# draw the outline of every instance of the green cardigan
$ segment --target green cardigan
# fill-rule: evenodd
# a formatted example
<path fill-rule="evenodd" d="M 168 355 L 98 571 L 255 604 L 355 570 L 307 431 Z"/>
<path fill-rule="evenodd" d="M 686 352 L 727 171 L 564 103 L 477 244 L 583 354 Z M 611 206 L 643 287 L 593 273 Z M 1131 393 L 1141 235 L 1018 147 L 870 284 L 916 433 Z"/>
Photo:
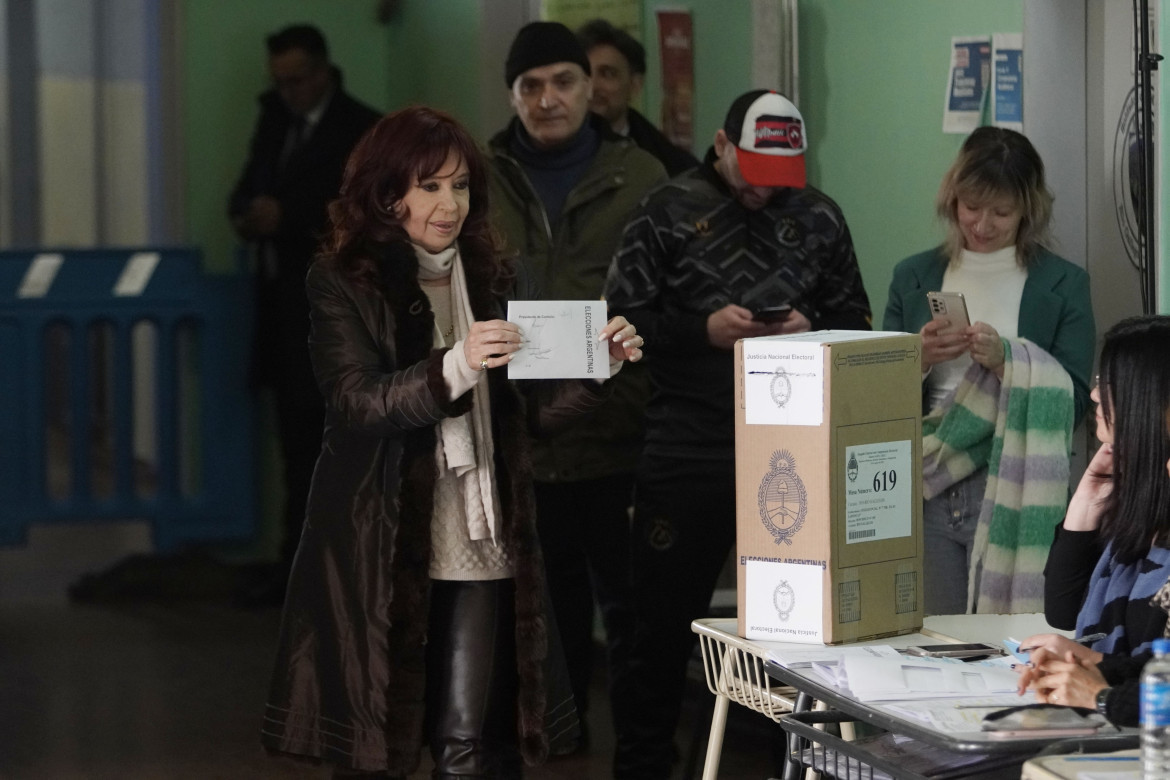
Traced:
<path fill-rule="evenodd" d="M 1029 266 L 1021 300 L 1017 332 L 1020 337 L 1029 339 L 1057 359 L 1069 374 L 1073 382 L 1076 423 L 1081 420 L 1089 406 L 1090 379 L 1094 358 L 1096 332 L 1090 297 L 1089 276 L 1084 270 L 1042 248 Z M 883 329 L 916 333 L 932 318 L 925 293 L 941 289 L 947 260 L 939 247 L 906 258 L 895 267 L 883 320 Z"/>

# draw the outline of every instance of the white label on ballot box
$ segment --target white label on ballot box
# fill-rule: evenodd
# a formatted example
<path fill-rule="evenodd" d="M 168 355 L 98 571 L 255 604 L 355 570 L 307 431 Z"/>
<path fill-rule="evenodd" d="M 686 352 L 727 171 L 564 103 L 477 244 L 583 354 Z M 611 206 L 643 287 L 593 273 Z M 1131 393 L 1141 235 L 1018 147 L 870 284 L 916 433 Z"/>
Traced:
<path fill-rule="evenodd" d="M 819 426 L 823 421 L 823 346 L 819 344 L 794 342 L 777 339 L 760 338 L 743 341 L 745 418 L 747 424 Z"/>
<path fill-rule="evenodd" d="M 746 560 L 745 638 L 786 642 L 823 643 L 823 602 L 824 568 L 819 564 L 802 564 L 752 560 Z"/>
<path fill-rule="evenodd" d="M 849 446 L 845 452 L 845 523 L 847 544 L 910 536 L 912 515 L 911 498 L 911 482 L 912 442 L 906 440 Z"/>

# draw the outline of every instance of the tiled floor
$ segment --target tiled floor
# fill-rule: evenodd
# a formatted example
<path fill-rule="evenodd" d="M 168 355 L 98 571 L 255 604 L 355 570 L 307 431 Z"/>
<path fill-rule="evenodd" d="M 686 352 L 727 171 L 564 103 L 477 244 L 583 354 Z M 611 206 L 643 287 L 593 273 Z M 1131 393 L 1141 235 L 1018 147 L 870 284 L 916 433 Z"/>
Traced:
<path fill-rule="evenodd" d="M 67 603 L 0 601 L 0 777 L 5 780 L 142 779 L 328 778 L 328 771 L 266 757 L 255 739 L 279 617 L 277 610 L 244 612 L 209 600 L 176 604 L 71 605 Z M 772 775 L 769 744 L 773 723 L 733 705 L 723 752 L 720 778 L 762 780 Z M 609 777 L 612 737 L 599 674 L 589 720 L 594 743 L 588 753 L 558 760 L 526 773 L 528 780 L 599 780 Z M 687 710 L 678 738 L 684 754 L 698 722 L 700 734 L 700 768 L 709 718 L 710 695 L 699 681 L 688 685 Z"/>

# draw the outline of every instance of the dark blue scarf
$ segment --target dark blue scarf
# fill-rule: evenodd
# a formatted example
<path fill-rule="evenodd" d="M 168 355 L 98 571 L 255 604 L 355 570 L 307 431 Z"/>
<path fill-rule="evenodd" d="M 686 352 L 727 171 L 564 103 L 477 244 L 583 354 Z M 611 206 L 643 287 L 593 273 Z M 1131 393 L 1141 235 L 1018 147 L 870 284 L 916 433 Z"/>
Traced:
<path fill-rule="evenodd" d="M 1153 636 L 1134 647 L 1126 632 L 1126 614 L 1129 603 L 1135 601 L 1148 602 L 1170 576 L 1170 550 L 1156 546 L 1151 548 L 1144 558 L 1132 563 L 1120 563 L 1114 559 L 1110 542 L 1099 560 L 1090 579 L 1086 598 L 1078 615 L 1077 636 L 1104 632 L 1107 637 L 1092 644 L 1092 649 L 1107 655 L 1118 653 L 1134 655 L 1149 651 Z"/>

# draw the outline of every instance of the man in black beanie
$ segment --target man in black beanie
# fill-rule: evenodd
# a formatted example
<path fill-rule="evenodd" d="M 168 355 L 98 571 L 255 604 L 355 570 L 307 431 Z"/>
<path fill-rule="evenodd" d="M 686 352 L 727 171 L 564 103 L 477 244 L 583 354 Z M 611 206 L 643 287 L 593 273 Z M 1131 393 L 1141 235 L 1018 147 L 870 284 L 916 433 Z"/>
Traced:
<path fill-rule="evenodd" d="M 588 111 L 592 89 L 589 59 L 573 32 L 558 22 L 533 22 L 518 31 L 503 69 L 516 117 L 489 142 L 493 222 L 522 261 L 546 300 L 596 300 L 601 296 L 609 264 L 627 218 L 644 194 L 667 177 L 661 163 L 630 140 L 615 135 L 604 120 Z M 614 395 L 588 422 L 534 442 L 533 454 L 539 531 L 548 575 L 550 596 L 562 639 L 576 703 L 583 722 L 591 670 L 594 598 L 601 610 L 610 665 L 620 665 L 628 649 L 630 625 L 627 552 L 633 477 L 642 442 L 644 405 L 650 392 L 646 375 L 637 364 L 627 364 L 613 381 Z M 624 717 L 615 711 L 615 724 Z"/>

